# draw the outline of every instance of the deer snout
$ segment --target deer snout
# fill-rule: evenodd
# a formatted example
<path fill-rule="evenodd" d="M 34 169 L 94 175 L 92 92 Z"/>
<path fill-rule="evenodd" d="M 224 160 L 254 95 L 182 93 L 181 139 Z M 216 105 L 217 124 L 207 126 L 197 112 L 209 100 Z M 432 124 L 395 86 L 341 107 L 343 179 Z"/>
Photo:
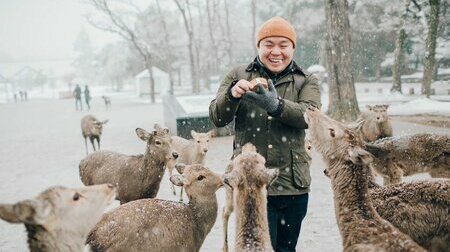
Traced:
<path fill-rule="evenodd" d="M 207 153 L 208 151 L 207 147 L 206 149 L 205 147 L 203 150 L 204 153 Z"/>
<path fill-rule="evenodd" d="M 179 155 L 178 154 L 178 153 L 174 151 L 173 153 L 172 151 L 172 155 L 174 159 L 177 159 Z"/>

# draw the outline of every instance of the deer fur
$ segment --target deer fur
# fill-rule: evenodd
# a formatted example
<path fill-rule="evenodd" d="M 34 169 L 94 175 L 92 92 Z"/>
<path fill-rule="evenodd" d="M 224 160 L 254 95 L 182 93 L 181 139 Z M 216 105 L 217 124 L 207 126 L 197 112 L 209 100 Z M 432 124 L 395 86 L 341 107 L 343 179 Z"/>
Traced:
<path fill-rule="evenodd" d="M 174 159 L 169 162 L 167 166 L 168 171 L 170 176 L 172 176 L 174 166 L 176 162 L 187 164 L 205 164 L 205 158 L 208 151 L 209 146 L 209 142 L 212 136 L 212 131 L 205 133 L 198 133 L 192 129 L 191 132 L 192 139 L 188 140 L 184 138 L 176 136 L 172 136 L 172 145 L 174 149 L 178 154 L 178 159 Z M 183 187 L 181 187 L 180 196 L 180 201 L 183 201 Z M 171 182 L 171 188 L 174 195 L 176 195 L 176 191 L 174 186 Z"/>
<path fill-rule="evenodd" d="M 365 149 L 371 153 L 374 157 L 372 165 L 373 169 L 383 177 L 385 185 L 400 183 L 403 176 L 407 176 L 423 172 L 428 172 L 431 177 L 439 177 L 450 178 L 450 139 L 447 135 L 425 134 L 417 134 L 398 137 L 392 137 L 379 140 L 374 143 L 366 144 Z"/>
<path fill-rule="evenodd" d="M 11 223 L 24 223 L 28 236 L 28 243 L 30 251 L 34 252 L 53 251 L 83 251 L 85 241 L 90 231 L 95 225 L 100 218 L 104 210 L 115 199 L 115 188 L 111 185 L 97 185 L 76 189 L 72 189 L 60 186 L 50 188 L 42 192 L 35 198 L 18 202 L 14 204 L 0 204 L 0 218 Z"/>
<path fill-rule="evenodd" d="M 344 251 L 384 251 L 388 252 L 407 251 L 426 251 L 421 247 L 408 236 L 400 231 L 390 223 L 380 217 L 374 208 L 368 189 L 370 169 L 368 165 L 372 162 L 371 154 L 362 148 L 363 142 L 356 132 L 322 113 L 314 107 L 309 107 L 305 114 L 305 119 L 308 124 L 310 136 L 314 146 L 322 155 L 327 167 L 327 172 L 330 177 L 333 190 L 337 222 L 343 242 Z"/>
<path fill-rule="evenodd" d="M 116 209 L 104 215 L 102 219 L 92 231 L 87 240 L 90 247 L 93 251 L 156 251 L 160 252 L 187 251 L 199 251 L 206 236 L 210 231 L 216 221 L 218 206 L 215 192 L 223 185 L 222 178 L 200 164 L 189 165 L 177 164 L 176 168 L 182 175 L 173 175 L 170 180 L 177 186 L 183 186 L 189 198 L 189 203 L 185 203 L 154 199 L 141 199 L 122 205 Z"/>
<path fill-rule="evenodd" d="M 98 150 L 100 150 L 100 137 L 102 133 L 103 127 L 103 125 L 107 123 L 109 120 L 100 121 L 96 119 L 93 115 L 85 115 L 81 120 L 81 125 L 82 135 L 85 141 L 86 155 L 88 155 L 87 137 L 90 141 L 93 147 L 93 150 L 96 151 L 94 140 L 97 140 Z"/>
<path fill-rule="evenodd" d="M 106 183 L 110 183 L 114 185 L 118 188 L 118 193 L 117 198 L 122 204 L 134 200 L 145 198 L 153 198 L 157 195 L 167 162 L 172 158 L 177 158 L 178 154 L 171 148 L 171 138 L 168 129 L 163 129 L 157 124 L 154 125 L 155 130 L 150 133 L 140 128 L 136 128 L 136 133 L 140 139 L 146 142 L 147 146 L 145 154 L 128 156 L 123 154 L 107 151 L 96 152 L 89 155 L 80 162 L 79 167 L 81 181 L 86 185 Z"/>
<path fill-rule="evenodd" d="M 242 153 L 233 160 L 232 170 L 224 175 L 224 184 L 228 186 L 232 189 L 235 196 L 236 204 L 236 226 L 235 251 L 273 251 L 271 244 L 267 215 L 267 187 L 278 175 L 278 169 L 267 169 L 265 166 L 265 161 L 264 157 L 257 153 L 254 145 L 248 143 L 242 147 Z M 224 250 L 228 251 L 227 244 L 224 244 Z M 227 225 L 226 221 L 223 226 Z"/>
<path fill-rule="evenodd" d="M 384 138 L 385 137 L 389 137 L 393 136 L 393 131 L 392 127 L 387 111 L 389 105 L 373 105 L 375 106 L 365 105 L 368 111 L 362 112 L 358 121 L 360 125 L 359 131 L 363 137 L 364 141 L 368 142 L 372 142 L 378 139 Z"/>
<path fill-rule="evenodd" d="M 401 231 L 409 236 L 421 246 L 428 250 L 433 252 L 444 251 L 450 247 L 450 180 L 430 181 L 421 181 L 392 185 L 385 187 L 379 186 L 375 181 L 372 174 L 368 174 L 369 181 L 368 185 L 375 209 L 382 218 L 390 222 Z M 323 173 L 329 177 L 327 169 Z"/>

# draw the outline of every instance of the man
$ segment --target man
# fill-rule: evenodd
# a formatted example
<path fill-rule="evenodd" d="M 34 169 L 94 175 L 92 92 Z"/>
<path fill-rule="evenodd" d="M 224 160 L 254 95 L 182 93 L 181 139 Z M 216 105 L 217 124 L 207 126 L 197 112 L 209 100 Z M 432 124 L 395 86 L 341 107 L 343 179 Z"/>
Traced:
<path fill-rule="evenodd" d="M 76 100 L 76 108 L 77 112 L 78 110 L 82 111 L 82 106 L 81 95 L 82 91 L 79 85 L 80 84 L 77 84 L 74 90 L 73 94 Z M 78 105 L 79 103 L 79 107 Z"/>
<path fill-rule="evenodd" d="M 266 167 L 271 168 L 276 168 L 280 169 L 280 176 L 268 187 L 268 214 L 269 228 L 272 245 L 275 251 L 294 251 L 298 240 L 302 221 L 306 214 L 307 208 L 309 187 L 311 180 L 309 169 L 310 159 L 305 150 L 304 145 L 305 130 L 307 125 L 303 117 L 305 110 L 311 105 L 320 108 L 320 94 L 317 78 L 304 70 L 293 61 L 293 57 L 296 46 L 296 32 L 290 23 L 279 17 L 274 17 L 263 24 L 258 33 L 256 44 L 258 55 L 253 62 L 246 66 L 241 66 L 234 69 L 225 77 L 218 90 L 216 98 L 210 103 L 209 112 L 211 121 L 218 127 L 222 127 L 235 120 L 234 156 L 239 154 L 243 145 L 249 141 L 257 147 L 258 152 L 266 158 Z M 269 83 L 267 91 L 260 83 L 257 91 L 251 91 L 249 81 L 258 77 L 267 78 Z"/>

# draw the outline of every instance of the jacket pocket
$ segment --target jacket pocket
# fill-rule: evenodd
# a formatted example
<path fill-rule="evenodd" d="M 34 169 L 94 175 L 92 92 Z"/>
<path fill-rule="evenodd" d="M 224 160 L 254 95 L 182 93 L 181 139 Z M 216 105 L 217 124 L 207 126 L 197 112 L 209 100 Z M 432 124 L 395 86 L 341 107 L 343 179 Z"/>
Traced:
<path fill-rule="evenodd" d="M 295 151 L 291 150 L 291 154 L 292 162 L 291 168 L 292 174 L 293 184 L 296 189 L 304 189 L 309 187 L 311 183 L 311 178 L 310 173 L 309 162 L 299 153 Z"/>

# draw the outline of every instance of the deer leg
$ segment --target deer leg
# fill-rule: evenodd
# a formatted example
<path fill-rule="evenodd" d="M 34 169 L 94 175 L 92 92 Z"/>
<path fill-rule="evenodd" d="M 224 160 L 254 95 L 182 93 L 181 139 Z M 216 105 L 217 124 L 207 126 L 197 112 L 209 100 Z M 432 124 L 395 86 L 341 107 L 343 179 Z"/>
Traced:
<path fill-rule="evenodd" d="M 100 137 L 95 138 L 97 139 L 98 150 L 100 150 Z"/>
<path fill-rule="evenodd" d="M 169 174 L 169 179 L 172 176 L 174 167 L 172 166 L 174 165 L 168 164 L 167 167 Z M 173 195 L 176 195 L 176 192 L 175 187 L 173 183 L 170 183 L 172 192 L 173 192 Z"/>
<path fill-rule="evenodd" d="M 87 138 L 86 137 L 84 138 L 85 142 L 86 155 L 88 155 L 88 149 L 87 142 Z"/>
<path fill-rule="evenodd" d="M 180 197 L 179 201 L 182 202 L 183 202 L 183 187 L 181 187 L 180 193 Z"/>
<path fill-rule="evenodd" d="M 223 213 L 222 217 L 223 221 L 223 229 L 224 239 L 223 250 L 224 252 L 228 252 L 228 231 L 227 233 L 228 227 L 228 223 L 229 217 L 233 211 L 234 210 L 233 201 L 233 192 L 232 190 L 227 188 L 226 191 L 226 204 L 223 209 Z"/>
<path fill-rule="evenodd" d="M 91 143 L 93 147 L 94 151 L 96 151 L 96 150 L 94 142 L 94 138 L 93 137 L 89 137 Z"/>

